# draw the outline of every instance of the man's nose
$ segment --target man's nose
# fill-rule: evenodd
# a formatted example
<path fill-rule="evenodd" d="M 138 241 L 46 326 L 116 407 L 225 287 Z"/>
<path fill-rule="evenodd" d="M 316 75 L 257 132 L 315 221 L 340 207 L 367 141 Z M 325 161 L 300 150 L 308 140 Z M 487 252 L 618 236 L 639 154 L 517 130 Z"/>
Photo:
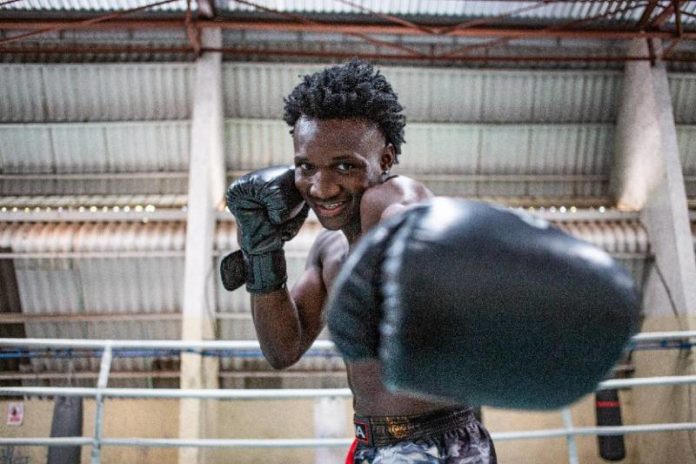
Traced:
<path fill-rule="evenodd" d="M 317 171 L 312 177 L 309 192 L 310 196 L 320 199 L 327 199 L 336 196 L 340 191 L 340 187 L 336 182 L 334 176 L 330 173 L 323 171 Z"/>

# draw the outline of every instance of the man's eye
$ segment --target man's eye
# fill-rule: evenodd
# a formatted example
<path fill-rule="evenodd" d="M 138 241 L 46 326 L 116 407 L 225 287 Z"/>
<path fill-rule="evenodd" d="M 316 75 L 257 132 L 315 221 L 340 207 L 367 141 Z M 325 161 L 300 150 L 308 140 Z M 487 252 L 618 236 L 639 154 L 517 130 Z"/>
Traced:
<path fill-rule="evenodd" d="M 312 167 L 309 163 L 303 162 L 300 162 L 296 163 L 296 168 L 298 168 L 303 171 L 308 171 L 312 169 Z"/>
<path fill-rule="evenodd" d="M 347 173 L 351 172 L 354 168 L 355 167 L 351 164 L 347 163 L 340 163 L 336 165 L 336 169 L 340 172 L 343 173 Z"/>

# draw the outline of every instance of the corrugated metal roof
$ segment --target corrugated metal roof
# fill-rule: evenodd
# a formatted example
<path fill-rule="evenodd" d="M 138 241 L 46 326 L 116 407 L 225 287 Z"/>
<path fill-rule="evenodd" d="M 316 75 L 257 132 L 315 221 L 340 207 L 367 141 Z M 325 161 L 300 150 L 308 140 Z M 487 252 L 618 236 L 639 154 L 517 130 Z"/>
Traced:
<path fill-rule="evenodd" d="M 254 2 L 264 7 L 283 11 L 315 13 L 343 14 L 347 13 L 356 14 L 372 11 L 386 14 L 424 16 L 456 16 L 463 20 L 473 18 L 502 16 L 506 19 L 544 22 L 561 21 L 570 21 L 585 18 L 598 18 L 594 21 L 616 24 L 636 24 L 641 17 L 645 8 L 645 2 L 634 0 L 610 1 L 574 1 L 552 2 L 524 1 L 489 1 L 415 0 L 395 0 L 376 2 L 369 0 L 354 0 L 356 7 L 334 0 L 287 0 L 280 2 L 273 0 L 261 0 Z M 218 2 L 218 7 L 224 11 L 255 11 L 254 7 L 238 2 Z M 686 2 L 680 7 L 686 14 L 682 15 L 682 23 L 691 25 L 696 19 L 688 13 L 695 13 L 696 7 L 690 2 Z M 654 18 L 669 4 L 669 0 L 658 0 L 659 5 L 663 8 L 656 8 L 650 18 Z M 674 25 L 674 18 L 668 18 L 667 24 Z"/>
<path fill-rule="evenodd" d="M 186 121 L 146 122 L 137 122 L 38 124 L 0 124 L 0 165 L 3 173 L 50 173 L 166 171 L 188 171 L 190 123 Z"/>
<path fill-rule="evenodd" d="M 677 126 L 677 138 L 681 162 L 684 175 L 692 176 L 696 176 L 696 125 L 691 126 Z"/>
<path fill-rule="evenodd" d="M 181 291 L 183 287 L 185 227 L 183 223 L 97 223 L 75 224 L 55 223 L 37 224 L 0 224 L 0 247 L 9 248 L 17 253 L 52 253 L 81 252 L 136 251 L 143 253 L 158 251 L 180 251 L 181 257 L 99 258 L 83 258 L 13 259 L 23 315 L 56 314 L 72 315 L 85 314 L 98 314 L 169 313 L 180 310 L 183 296 Z M 25 322 L 26 336 L 31 338 L 160 339 L 179 339 L 181 335 L 180 321 L 170 319 L 146 321 L 106 321 L 84 322 L 73 321 Z M 150 370 L 152 358 L 119 360 L 113 364 L 115 370 Z M 36 370 L 62 370 L 61 360 L 36 360 L 31 362 Z M 83 359 L 75 362 L 75 370 L 98 370 L 99 359 Z"/>
<path fill-rule="evenodd" d="M 633 1 L 605 2 L 566 2 L 546 5 L 530 1 L 462 1 L 440 0 L 391 0 L 387 2 L 375 2 L 368 0 L 355 0 L 353 3 L 369 11 L 405 15 L 462 16 L 466 17 L 491 16 L 501 15 L 527 7 L 538 6 L 538 8 L 521 11 L 512 17 L 535 19 L 572 19 L 597 15 L 634 5 L 639 7 L 643 2 Z M 285 11 L 341 14 L 342 13 L 359 13 L 365 10 L 332 0 L 287 0 L 280 2 L 273 0 L 259 0 L 254 3 L 264 7 Z M 242 3 L 232 2 L 218 2 L 218 6 L 225 11 L 253 11 L 254 7 Z M 613 22 L 620 22 L 639 19 L 642 9 L 638 8 L 636 11 L 621 13 L 612 17 Z"/>
<path fill-rule="evenodd" d="M 8 247 L 17 252 L 84 252 L 107 251 L 184 251 L 185 223 L 167 222 L 145 223 L 136 222 L 108 223 L 91 222 L 88 223 L 0 223 L 0 247 Z"/>
<path fill-rule="evenodd" d="M 692 74 L 685 74 L 673 73 L 669 75 L 669 85 L 672 101 L 674 117 L 677 124 L 696 124 L 696 75 Z"/>
<path fill-rule="evenodd" d="M 454 37 L 442 35 L 372 35 L 379 43 L 337 33 L 324 33 L 276 31 L 246 31 L 225 30 L 223 36 L 223 45 L 237 50 L 225 53 L 223 60 L 240 61 L 288 63 L 322 62 L 335 55 L 337 60 L 355 56 L 362 56 L 384 64 L 421 68 L 434 66 L 441 67 L 488 69 L 571 69 L 575 70 L 602 69 L 622 70 L 626 50 L 612 41 L 603 40 L 557 39 L 550 37 L 525 39 L 521 37 L 499 43 L 494 39 L 482 37 Z M 680 53 L 686 52 L 691 45 L 690 41 L 682 41 L 679 47 Z M 338 19 L 336 15 L 328 15 L 325 20 L 330 21 Z M 559 54 L 571 60 L 555 61 Z M 394 50 L 395 46 L 399 50 L 407 49 L 414 53 L 406 53 Z M 489 42 L 498 43 L 498 46 L 486 46 Z M 596 60 L 588 57 L 603 57 L 608 59 Z M 345 17 L 344 21 L 352 21 L 354 17 Z M 687 70 L 692 63 L 683 62 Z M 451 58 L 449 53 L 453 53 L 460 58 Z M 457 22 L 465 19 L 456 17 Z M 502 21 L 501 27 L 508 26 Z M 422 57 L 434 57 L 429 60 Z"/>
<path fill-rule="evenodd" d="M 238 118 L 282 119 L 283 99 L 300 80 L 299 76 L 318 71 L 323 66 L 298 64 L 244 63 L 223 63 L 222 78 L 225 113 L 227 117 Z"/>
<path fill-rule="evenodd" d="M 540 71 L 472 70 L 445 68 L 424 68 L 381 66 L 379 68 L 392 84 L 399 97 L 409 121 L 447 122 L 611 122 L 615 120 L 623 74 L 612 71 Z M 226 116 L 237 118 L 282 119 L 283 100 L 300 80 L 300 76 L 318 71 L 323 65 L 226 63 L 222 66 Z"/>
<path fill-rule="evenodd" d="M 572 221 L 556 222 L 555 225 L 570 234 L 594 244 L 611 254 L 622 255 L 634 255 L 638 258 L 643 259 L 652 253 L 647 230 L 639 221 L 629 220 L 625 221 Z"/>
<path fill-rule="evenodd" d="M 412 123 L 406 127 L 406 144 L 396 171 L 422 179 L 436 194 L 473 196 L 607 196 L 609 166 L 613 153 L 613 126 L 604 124 L 505 125 L 487 124 L 434 124 Z M 283 122 L 271 120 L 235 120 L 226 121 L 227 148 L 226 153 L 227 168 L 234 170 L 250 170 L 273 164 L 290 162 L 294 154 L 287 126 Z M 535 180 L 529 176 L 556 176 Z M 507 175 L 508 178 L 493 180 L 495 175 Z"/>
<path fill-rule="evenodd" d="M 607 22 L 622 24 L 637 21 L 643 12 L 644 2 L 634 0 L 609 2 L 567 1 L 556 3 L 525 1 L 394 0 L 378 2 L 367 0 L 354 0 L 355 7 L 335 0 L 254 0 L 261 7 L 290 12 L 341 14 L 365 14 L 370 11 L 387 14 L 425 16 L 457 16 L 463 19 L 474 17 L 489 17 L 514 13 L 511 18 L 528 20 L 570 20 L 598 16 Z M 101 11 L 123 10 L 144 6 L 151 2 L 147 0 L 126 0 L 119 2 L 103 0 L 24 0 L 1 5 L 0 9 L 18 10 Z M 216 8 L 224 12 L 244 11 L 258 11 L 253 5 L 231 1 L 215 0 Z M 186 11 L 187 1 L 178 0 L 170 3 L 149 8 L 148 11 Z M 681 7 L 685 13 L 693 13 L 695 8 L 687 2 Z M 693 22 L 693 17 L 684 14 L 682 21 L 687 24 Z M 192 9 L 197 10 L 197 2 L 191 2 Z M 664 6 L 670 3 L 666 0 L 661 0 L 660 4 Z M 662 10 L 658 8 L 653 17 Z"/>
<path fill-rule="evenodd" d="M 67 196 L 53 195 L 49 196 L 33 195 L 31 196 L 3 196 L 0 200 L 0 211 L 5 211 L 1 208 L 9 210 L 16 208 L 20 209 L 27 208 L 44 210 L 48 208 L 54 209 L 63 208 L 67 210 L 83 207 L 88 208 L 94 206 L 98 208 L 122 208 L 127 207 L 136 212 L 143 210 L 149 205 L 159 208 L 169 208 L 178 209 L 187 206 L 187 195 L 73 195 Z"/>
<path fill-rule="evenodd" d="M 283 121 L 271 120 L 234 119 L 225 121 L 225 154 L 227 170 L 250 170 L 274 164 L 289 164 L 293 162 L 294 152 L 288 126 Z"/>
<path fill-rule="evenodd" d="M 78 180 L 61 178 L 53 179 L 4 179 L 0 180 L 0 196 L 57 195 L 132 195 L 136 193 L 142 195 L 166 195 L 185 194 L 187 190 L 187 176 L 179 176 L 175 178 L 152 178 L 135 175 L 131 178 L 100 179 L 96 174 L 92 179 Z"/>
<path fill-rule="evenodd" d="M 677 126 L 677 137 L 681 163 L 684 177 L 685 177 L 685 186 L 687 197 L 691 199 L 696 197 L 696 125 L 692 126 Z"/>
<path fill-rule="evenodd" d="M 97 223 L 0 223 L 0 247 L 28 256 L 47 255 L 43 259 L 27 257 L 14 259 L 23 311 L 26 314 L 172 313 L 181 311 L 182 298 L 185 237 L 185 223 L 158 222 L 154 223 Z M 321 228 L 315 221 L 306 222 L 299 236 L 285 245 L 290 283 L 298 279 L 304 270 L 307 253 Z M 250 313 L 249 299 L 244 289 L 231 293 L 224 290 L 216 278 L 218 312 Z M 214 239 L 215 249 L 221 256 L 238 248 L 234 221 L 219 222 Z M 240 330 L 237 321 L 224 321 L 223 327 L 231 325 L 232 334 L 223 332 L 224 338 L 241 339 L 255 338 L 253 331 Z M 33 323 L 36 327 L 57 337 L 66 337 L 60 330 L 78 330 L 66 323 L 53 328 L 52 323 Z M 92 330 L 93 322 L 74 322 L 75 327 Z M 119 333 L 106 338 L 133 338 L 133 334 Z M 149 322 L 132 322 L 143 325 L 142 330 L 155 330 Z M 152 338 L 165 338 L 172 333 L 167 321 L 167 332 Z M 119 258 L 114 253 L 130 256 Z M 171 252 L 160 256 L 156 252 Z M 156 253 L 148 258 L 148 253 Z"/>
<path fill-rule="evenodd" d="M 486 124 L 428 124 L 410 123 L 406 129 L 407 141 L 399 172 L 420 177 L 439 194 L 478 196 L 607 196 L 609 166 L 613 153 L 613 126 L 601 124 L 504 125 Z M 40 195 L 105 193 L 183 193 L 187 190 L 186 179 L 190 124 L 186 122 L 142 122 L 136 123 L 53 124 L 8 124 L 0 126 L 0 173 L 5 174 L 50 174 L 48 179 L 5 179 L 0 181 L 0 190 L 7 195 Z M 286 124 L 277 120 L 235 119 L 225 122 L 227 168 L 231 170 L 250 170 L 273 164 L 289 163 L 294 155 Z M 685 175 L 694 175 L 696 156 L 692 151 L 695 127 L 680 125 L 677 129 Z M 98 173 L 151 173 L 152 178 L 102 179 Z M 85 173 L 85 179 L 61 179 L 59 175 Z M 176 178 L 157 178 L 158 173 L 176 174 Z M 492 177 L 501 175 L 509 177 L 497 180 Z M 515 181 L 516 175 L 528 176 Z"/>
<path fill-rule="evenodd" d="M 158 122 L 145 121 L 141 122 L 22 124 L 0 124 L 0 174 L 57 174 L 40 179 L 7 178 L 0 180 L 0 193 L 7 195 L 41 195 L 80 194 L 174 194 L 186 192 L 190 139 L 190 123 L 186 121 L 174 121 Z M 139 173 L 153 173 L 150 177 L 146 175 L 106 179 L 98 174 Z M 85 173 L 84 178 L 60 178 L 61 174 L 76 174 Z M 92 180 L 88 174 L 96 174 Z"/>
<path fill-rule="evenodd" d="M 615 72 L 519 71 L 498 70 L 494 71 L 439 69 L 441 70 L 397 68 L 383 71 L 403 97 L 407 115 L 412 119 L 420 121 L 475 122 L 609 122 L 615 120 L 618 97 L 620 91 L 621 75 Z"/>
<path fill-rule="evenodd" d="M 104 11 L 123 10 L 136 8 L 152 4 L 152 0 L 44 0 L 23 0 L 18 2 L 3 4 L 0 9 L 17 10 L 63 10 L 86 11 Z M 171 2 L 149 8 L 152 10 L 165 10 L 185 11 L 187 7 L 187 0 L 176 0 Z M 197 2 L 191 2 L 192 9 L 197 10 Z"/>
<path fill-rule="evenodd" d="M 622 73 L 613 71 L 589 71 L 477 70 L 380 66 L 398 93 L 410 121 L 445 122 L 610 122 L 615 120 L 617 103 L 620 97 Z M 82 64 L 62 65 L 0 64 L 0 122 L 100 121 L 159 120 L 185 119 L 190 117 L 193 80 L 193 65 L 184 63 L 143 63 L 139 64 Z M 283 99 L 300 80 L 299 76 L 319 70 L 324 66 L 305 64 L 224 63 L 223 68 L 225 108 L 227 117 L 278 119 L 282 117 Z M 669 78 L 677 124 L 696 122 L 696 92 L 694 75 L 671 73 Z"/>
<path fill-rule="evenodd" d="M 193 78 L 192 64 L 177 63 L 83 64 L 0 64 L 0 122 L 59 122 L 186 119 L 190 117 L 191 109 Z"/>
<path fill-rule="evenodd" d="M 316 1 L 306 0 L 287 1 L 261 0 L 271 9 L 256 8 L 250 4 L 220 1 L 217 10 L 221 17 L 233 20 L 255 18 L 274 20 L 290 11 L 329 23 L 338 20 L 363 24 L 386 21 L 377 17 L 384 14 L 405 16 L 414 21 L 466 26 L 471 19 L 485 19 L 479 24 L 486 27 L 561 28 L 572 26 L 581 28 L 585 25 L 597 30 L 625 31 L 643 27 L 637 23 L 648 5 L 642 1 L 591 2 L 584 0 L 574 2 L 448 1 L 406 0 L 375 3 L 363 0 L 354 6 L 335 0 Z M 467 43 L 455 38 L 451 39 L 445 34 L 433 34 L 411 37 L 392 35 L 386 40 L 397 47 L 404 46 L 418 48 L 417 54 L 431 55 L 436 59 L 424 65 L 449 63 L 461 67 L 514 67 L 620 69 L 624 52 L 611 41 L 515 37 L 485 51 L 487 62 L 445 58 L 444 54 Z M 26 49 L 1 56 L 0 61 L 17 62 L 119 61 L 132 60 L 152 61 L 193 60 L 195 55 L 185 34 L 185 28 L 174 25 L 178 34 L 158 37 L 148 31 L 132 34 L 127 31 L 70 31 L 25 38 Z M 427 61 L 404 54 L 382 55 L 392 47 L 336 34 L 319 34 L 297 32 L 284 39 L 279 31 L 225 31 L 225 44 L 237 50 L 227 50 L 225 58 L 236 60 L 286 61 L 309 60 L 332 54 L 339 56 L 361 53 L 386 61 L 423 65 Z M 77 17 L 78 12 L 96 12 L 123 7 L 117 2 L 106 4 L 101 0 L 56 0 L 41 2 L 25 0 L 22 9 L 34 4 L 37 9 L 32 12 L 20 11 L 23 16 L 55 17 L 56 11 Z M 178 18 L 184 23 L 181 1 L 139 12 L 145 18 Z M 685 3 L 682 7 L 681 25 L 687 32 L 692 30 L 696 19 L 692 5 Z M 693 64 L 678 58 L 668 64 L 669 68 L 693 70 Z M 678 54 L 688 57 L 689 40 L 679 43 Z M 654 20 L 670 3 L 662 0 L 651 16 Z M 550 59 L 555 50 L 560 50 L 570 61 Z M 664 19 L 663 29 L 674 30 L 673 16 Z M 95 44 L 89 51 L 75 49 L 74 44 Z M 15 2 L 6 2 L 5 8 L 11 11 Z M 590 57 L 602 55 L 609 60 L 597 60 Z M 474 39 L 485 46 L 487 38 Z M 535 61 L 527 60 L 533 56 L 542 57 Z M 120 46 L 119 51 L 108 45 Z M 62 50 L 61 54 L 56 53 L 56 47 Z"/>
<path fill-rule="evenodd" d="M 186 229 L 184 222 L 166 222 L 144 223 L 135 222 L 113 223 L 88 222 L 84 223 L 0 223 L 0 247 L 10 249 L 17 253 L 62 252 L 115 252 L 138 251 L 143 253 L 161 251 L 184 252 Z M 611 253 L 624 253 L 645 254 L 650 253 L 650 245 L 646 230 L 638 220 L 600 221 L 576 220 L 553 221 L 556 225 L 569 233 L 596 244 Z M 307 221 L 297 236 L 285 244 L 286 255 L 290 258 L 298 258 L 303 269 L 305 258 L 316 238 L 323 229 L 316 221 Z M 216 226 L 213 249 L 222 254 L 238 249 L 235 221 L 222 221 Z M 54 267 L 50 265 L 45 269 L 73 269 L 57 255 Z M 99 263 L 103 260 L 88 258 L 70 258 L 81 261 Z M 112 260 L 104 259 L 104 261 L 118 263 L 120 259 Z M 177 305 L 167 304 L 167 308 L 171 309 Z M 145 255 L 140 258 L 146 260 L 152 259 Z M 135 258 L 121 258 L 127 261 Z M 15 262 L 24 263 L 24 259 Z M 171 296 L 171 292 L 164 293 Z M 33 265 L 26 268 L 37 267 Z"/>

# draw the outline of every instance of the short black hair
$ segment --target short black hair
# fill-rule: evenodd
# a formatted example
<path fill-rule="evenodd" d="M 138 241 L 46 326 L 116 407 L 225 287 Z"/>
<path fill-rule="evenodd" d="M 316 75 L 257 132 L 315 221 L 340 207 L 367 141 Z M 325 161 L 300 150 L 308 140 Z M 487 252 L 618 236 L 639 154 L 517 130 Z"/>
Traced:
<path fill-rule="evenodd" d="M 381 130 L 387 142 L 392 144 L 397 155 L 401 153 L 401 144 L 405 142 L 404 135 L 405 117 L 401 112 L 403 108 L 398 101 L 397 95 L 385 77 L 370 64 L 362 60 L 354 59 L 344 64 L 330 67 L 316 73 L 304 76 L 302 80 L 285 99 L 284 119 L 287 124 L 294 128 L 296 121 L 303 115 L 313 118 L 322 119 L 363 118 L 374 122 Z"/>

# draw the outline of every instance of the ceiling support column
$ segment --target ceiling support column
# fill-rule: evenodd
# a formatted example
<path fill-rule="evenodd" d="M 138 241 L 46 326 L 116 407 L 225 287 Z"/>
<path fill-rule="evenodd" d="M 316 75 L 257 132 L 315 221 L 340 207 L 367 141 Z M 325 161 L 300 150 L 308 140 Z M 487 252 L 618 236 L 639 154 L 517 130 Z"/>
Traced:
<path fill-rule="evenodd" d="M 215 266 L 214 243 L 217 208 L 224 195 L 225 181 L 223 147 L 223 111 L 221 53 L 203 53 L 196 62 L 191 133 L 185 265 L 185 274 L 182 322 L 182 339 L 186 341 L 215 339 L 215 280 L 219 277 Z M 180 403 L 179 437 L 189 439 L 215 437 L 215 402 L 211 400 L 182 399 Z M 181 389 L 218 388 L 218 359 L 191 353 L 181 353 Z M 206 461 L 204 448 L 181 448 L 179 452 L 179 464 L 201 464 Z M 203 47 L 220 47 L 223 40 L 220 29 L 203 29 L 200 40 Z"/>
<path fill-rule="evenodd" d="M 648 231 L 655 257 L 654 276 L 659 285 L 647 285 L 644 300 L 646 316 L 691 315 L 696 314 L 696 261 L 694 253 L 683 174 L 677 142 L 677 137 L 667 73 L 664 63 L 659 62 L 653 66 L 644 60 L 626 63 L 623 85 L 623 92 L 617 118 L 615 163 L 612 174 L 612 188 L 619 209 L 640 211 L 642 221 Z M 633 40 L 629 46 L 629 54 L 649 54 L 646 40 Z M 651 288 L 663 295 L 654 295 Z"/>
<path fill-rule="evenodd" d="M 612 174 L 613 186 L 619 208 L 640 211 L 640 218 L 647 230 L 655 262 L 648 268 L 643 285 L 643 307 L 645 316 L 641 331 L 686 330 L 693 328 L 693 317 L 696 310 L 696 266 L 688 214 L 688 207 L 677 141 L 675 124 L 667 74 L 664 63 L 658 61 L 653 67 L 649 62 L 632 62 L 626 64 L 623 86 L 623 95 L 618 112 L 616 138 L 616 163 Z M 692 402 L 693 386 L 653 389 L 636 389 L 630 392 L 620 392 L 628 398 L 626 412 L 635 423 L 690 422 L 694 420 L 691 408 L 685 406 Z M 692 375 L 694 371 L 689 349 L 683 350 L 634 351 L 630 357 L 637 377 L 673 375 Z M 647 462 L 660 461 L 667 455 L 670 462 L 687 461 L 693 457 L 689 432 L 677 432 L 668 441 L 652 435 L 640 438 L 640 457 Z M 630 54 L 649 53 L 646 40 L 637 40 L 630 43 Z M 656 55 L 660 57 L 659 44 L 655 44 Z"/>

